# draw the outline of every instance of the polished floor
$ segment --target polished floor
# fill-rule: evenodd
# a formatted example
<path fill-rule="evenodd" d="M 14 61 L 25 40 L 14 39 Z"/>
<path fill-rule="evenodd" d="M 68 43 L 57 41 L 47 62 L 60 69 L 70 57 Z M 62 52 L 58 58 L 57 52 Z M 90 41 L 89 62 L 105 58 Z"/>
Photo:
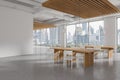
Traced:
<path fill-rule="evenodd" d="M 53 60 L 43 59 L 39 58 L 41 57 L 37 55 L 30 55 L 28 56 L 20 56 L 16 57 L 2 58 L 0 60 L 0 80 L 120 80 L 120 60 L 118 55 L 111 59 L 103 58 L 101 58 L 95 59 L 95 63 L 94 66 L 88 68 L 84 68 L 82 64 L 82 60 L 79 61 L 79 62 L 71 64 L 66 64 L 66 62 L 62 63 L 61 62 L 59 63 L 54 64 Z"/>

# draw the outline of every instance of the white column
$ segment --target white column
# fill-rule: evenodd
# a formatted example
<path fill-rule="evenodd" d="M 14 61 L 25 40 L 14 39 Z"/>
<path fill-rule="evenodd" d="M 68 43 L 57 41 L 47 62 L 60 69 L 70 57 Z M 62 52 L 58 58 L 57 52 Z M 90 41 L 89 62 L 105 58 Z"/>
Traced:
<path fill-rule="evenodd" d="M 104 23 L 105 37 L 105 45 L 110 45 L 115 46 L 115 17 L 109 17 L 104 19 Z"/>
<path fill-rule="evenodd" d="M 108 17 L 104 19 L 104 23 L 105 37 L 105 45 L 110 45 L 115 47 L 116 49 L 116 43 L 117 45 L 116 41 L 117 37 L 116 32 L 117 28 L 116 27 L 116 17 Z"/>
<path fill-rule="evenodd" d="M 66 47 L 66 28 L 63 24 L 62 26 L 59 26 L 59 38 L 58 39 L 61 47 Z"/>

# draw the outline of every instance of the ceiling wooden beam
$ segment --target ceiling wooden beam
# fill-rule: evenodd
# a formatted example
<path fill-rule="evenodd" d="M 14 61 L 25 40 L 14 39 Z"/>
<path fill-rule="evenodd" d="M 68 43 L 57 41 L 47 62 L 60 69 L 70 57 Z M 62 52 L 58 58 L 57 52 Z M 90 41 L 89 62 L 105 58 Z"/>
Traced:
<path fill-rule="evenodd" d="M 84 18 L 89 18 L 101 16 L 110 14 L 119 13 L 120 11 L 119 9 L 112 4 L 107 0 L 49 0 L 45 2 L 41 5 L 43 5 L 45 7 L 53 9 L 64 12 L 70 14 Z"/>
<path fill-rule="evenodd" d="M 52 24 L 43 24 L 45 23 L 34 22 L 34 25 L 33 30 L 43 29 L 46 28 L 51 28 L 56 26 Z"/>

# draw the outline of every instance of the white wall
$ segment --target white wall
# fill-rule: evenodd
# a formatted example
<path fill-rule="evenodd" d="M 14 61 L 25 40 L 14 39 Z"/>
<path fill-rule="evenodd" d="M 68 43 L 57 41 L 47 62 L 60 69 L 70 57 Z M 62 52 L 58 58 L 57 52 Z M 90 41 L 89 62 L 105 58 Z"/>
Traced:
<path fill-rule="evenodd" d="M 0 7 L 0 57 L 14 56 L 19 55 L 28 54 L 32 54 L 32 36 L 33 20 L 33 15 L 29 13 L 24 12 L 13 9 L 2 7 Z"/>

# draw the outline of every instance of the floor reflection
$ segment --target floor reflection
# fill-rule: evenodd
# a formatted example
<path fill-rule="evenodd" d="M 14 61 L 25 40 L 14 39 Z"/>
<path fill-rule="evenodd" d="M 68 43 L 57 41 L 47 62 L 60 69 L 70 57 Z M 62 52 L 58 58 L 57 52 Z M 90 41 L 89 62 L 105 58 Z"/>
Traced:
<path fill-rule="evenodd" d="M 95 61 L 94 65 L 88 68 L 85 68 L 83 65 L 83 60 L 75 61 L 77 62 L 61 61 L 56 63 L 55 64 L 53 60 L 42 60 L 35 57 L 34 59 L 27 58 L 27 56 L 25 57 L 19 57 L 19 59 L 15 58 L 17 57 L 12 57 L 12 59 L 7 59 L 5 60 L 1 59 L 0 62 L 0 79 L 3 80 L 119 80 L 120 78 L 119 74 L 120 72 L 120 67 L 119 69 L 120 63 L 120 59 L 116 60 L 118 59 L 95 59 Z"/>

